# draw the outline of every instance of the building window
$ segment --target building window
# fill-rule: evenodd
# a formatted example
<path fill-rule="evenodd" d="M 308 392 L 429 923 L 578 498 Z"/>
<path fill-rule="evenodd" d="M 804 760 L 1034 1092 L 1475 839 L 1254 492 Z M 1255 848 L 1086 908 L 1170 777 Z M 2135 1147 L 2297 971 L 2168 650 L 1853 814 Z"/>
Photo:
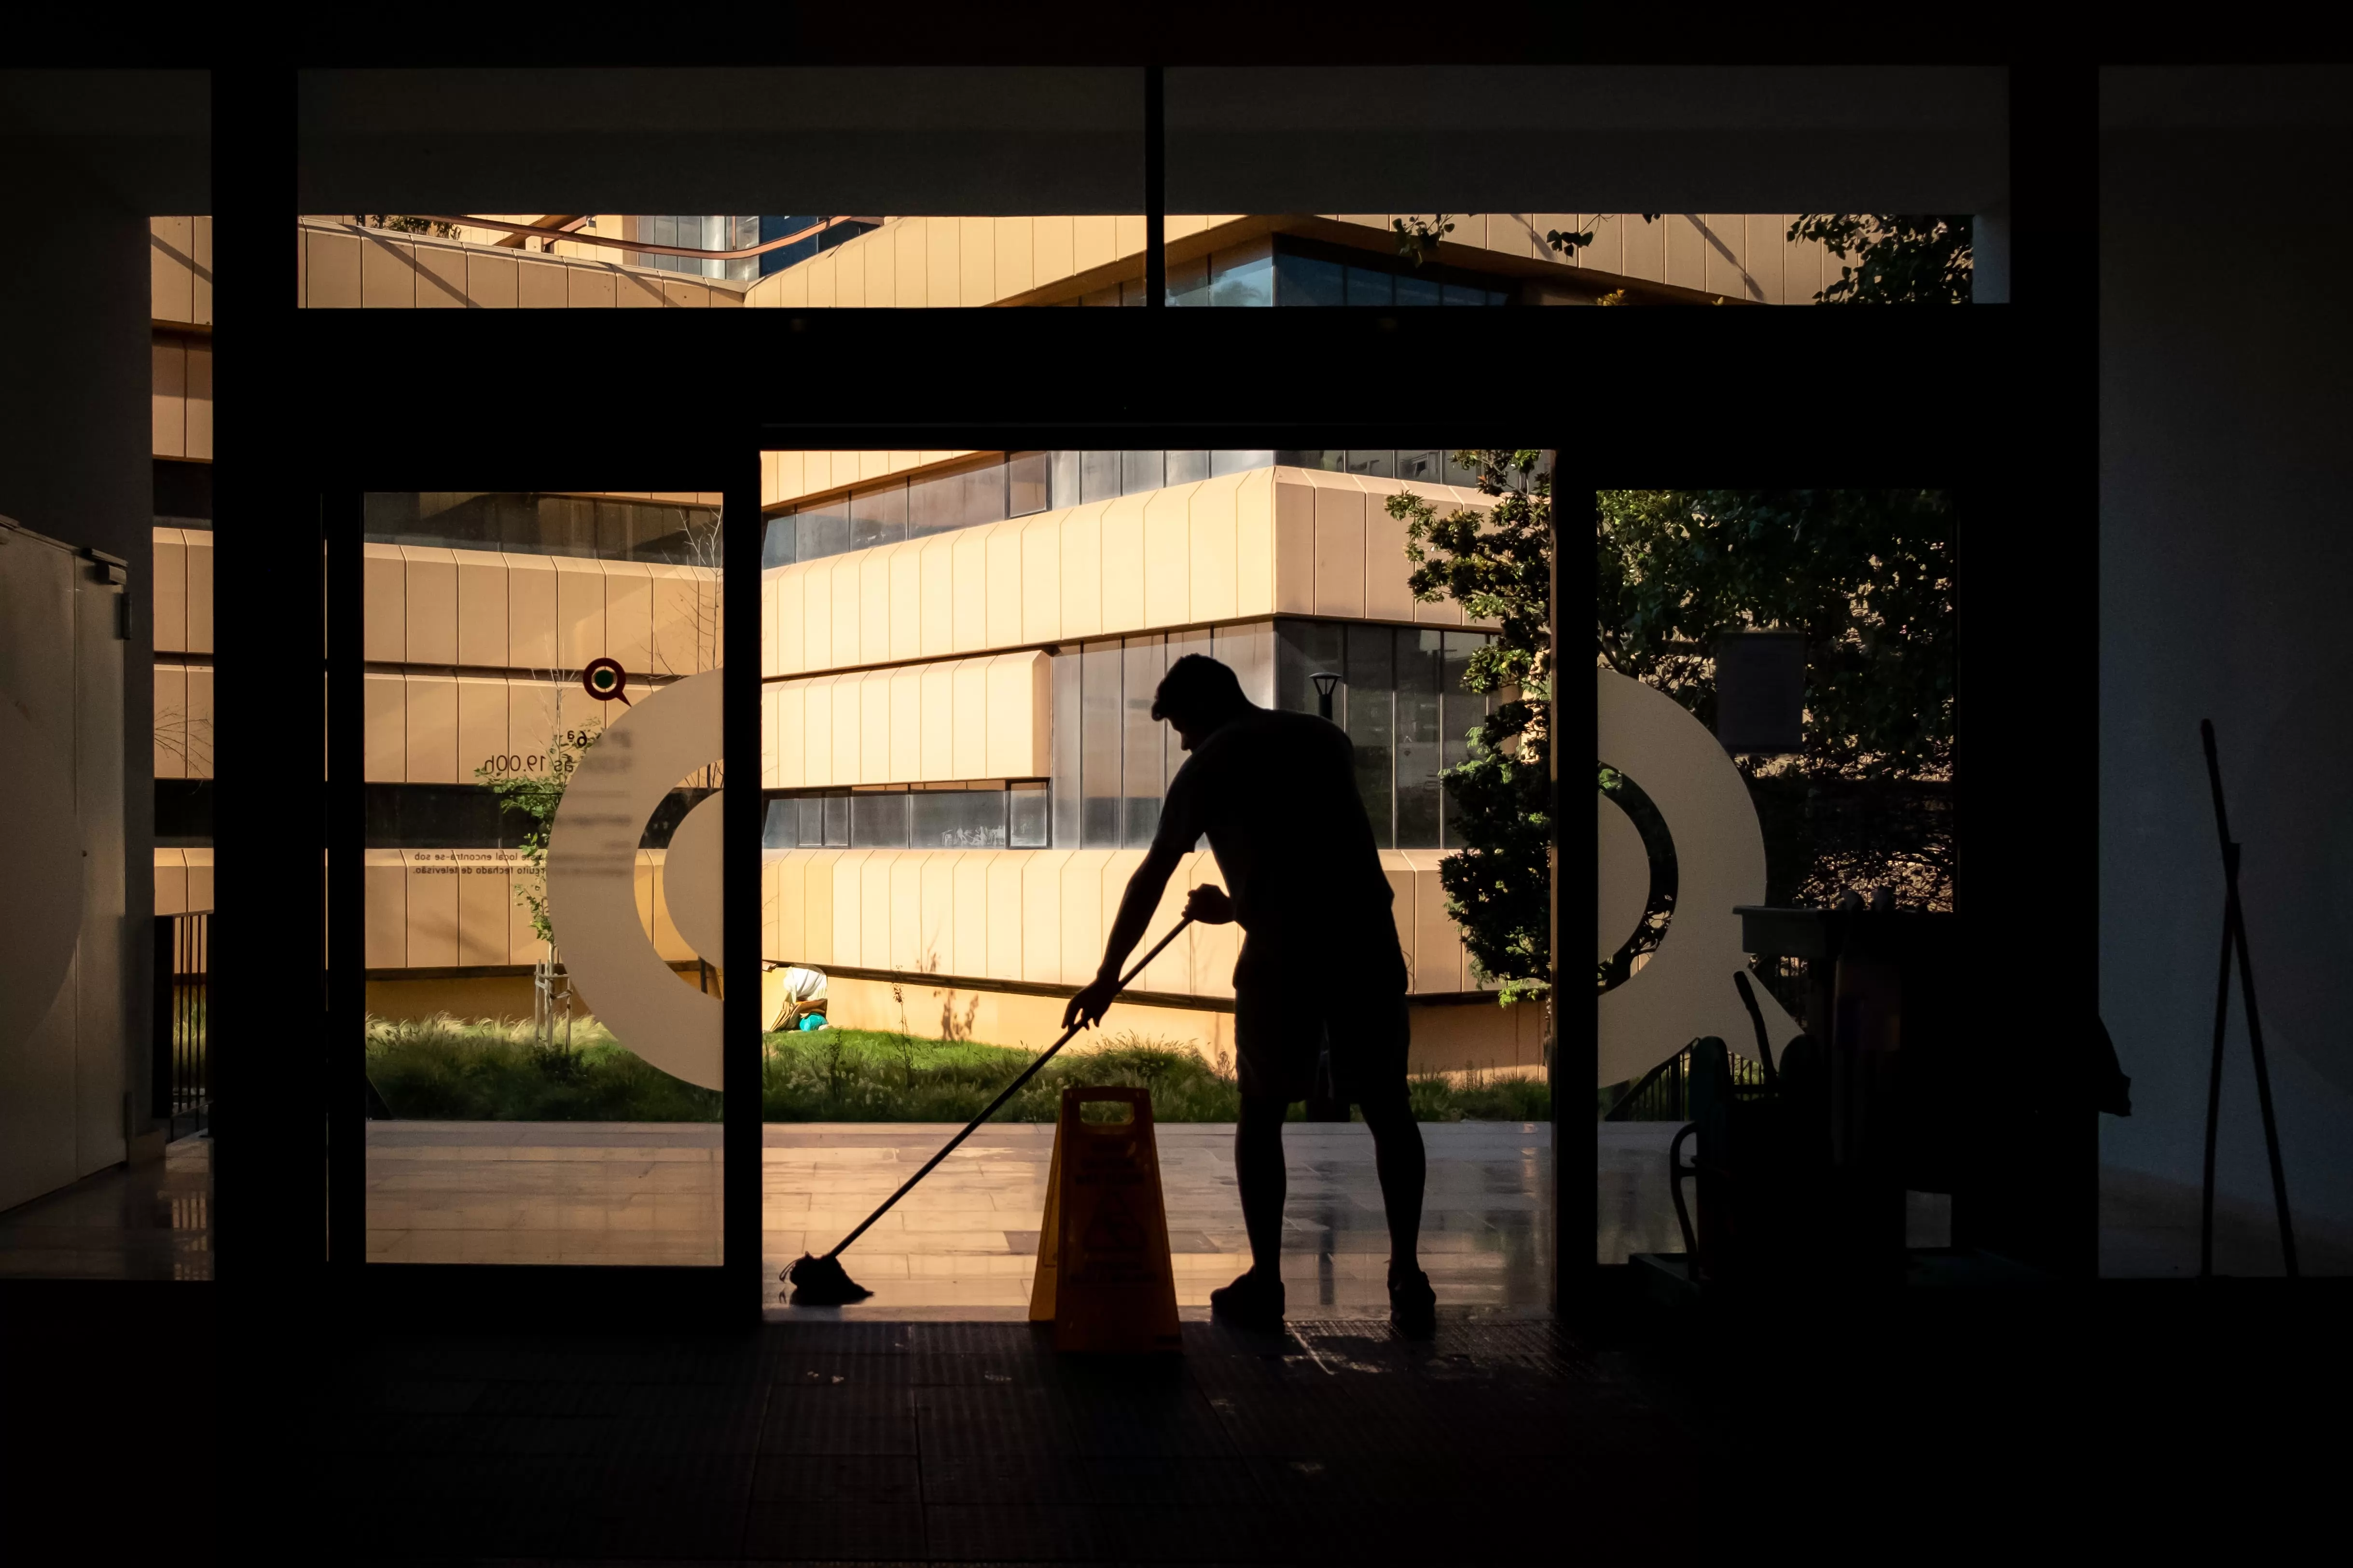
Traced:
<path fill-rule="evenodd" d="M 364 538 L 370 542 L 531 553 L 715 566 L 720 512 L 714 508 L 597 496 L 518 492 L 370 492 L 365 499 Z"/>
<path fill-rule="evenodd" d="M 952 783 L 769 793 L 764 831 L 764 849 L 881 847 L 930 849 L 1045 848 L 1050 837 L 1051 792 L 1044 780 Z"/>
<path fill-rule="evenodd" d="M 375 848 L 520 848 L 531 824 L 522 813 L 506 810 L 499 797 L 485 785 L 371 782 L 364 786 L 364 844 Z M 691 808 L 713 792 L 707 788 L 682 788 L 671 791 L 656 808 L 640 837 L 640 848 L 667 848 L 675 829 Z"/>

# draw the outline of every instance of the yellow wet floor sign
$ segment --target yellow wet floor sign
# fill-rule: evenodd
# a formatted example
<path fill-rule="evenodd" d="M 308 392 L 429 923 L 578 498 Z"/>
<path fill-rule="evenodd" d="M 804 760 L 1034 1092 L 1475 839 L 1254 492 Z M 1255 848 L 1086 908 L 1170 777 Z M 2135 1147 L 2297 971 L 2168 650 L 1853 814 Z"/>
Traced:
<path fill-rule="evenodd" d="M 1061 1351 L 1143 1352 L 1181 1350 L 1168 1239 L 1148 1089 L 1122 1088 L 1070 1088 L 1062 1093 L 1030 1305 L 1030 1320 L 1053 1321 L 1055 1347 Z M 1081 1108 L 1093 1102 L 1128 1106 L 1130 1121 L 1086 1121 Z"/>

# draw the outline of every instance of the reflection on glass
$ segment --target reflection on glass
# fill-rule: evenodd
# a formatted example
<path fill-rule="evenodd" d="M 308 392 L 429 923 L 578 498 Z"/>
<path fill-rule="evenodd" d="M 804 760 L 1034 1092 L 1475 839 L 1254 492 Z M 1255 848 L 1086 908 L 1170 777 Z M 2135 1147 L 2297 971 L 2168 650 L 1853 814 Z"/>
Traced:
<path fill-rule="evenodd" d="M 1119 847 L 1121 815 L 1121 644 L 1115 639 L 1086 644 L 1082 652 L 1083 674 L 1082 696 L 1082 786 L 1083 811 L 1081 846 L 1089 848 Z"/>
<path fill-rule="evenodd" d="M 907 795 L 910 847 L 917 848 L 1002 848 L 1008 847 L 1008 791 L 914 790 Z"/>
<path fill-rule="evenodd" d="M 1488 697 L 1469 691 L 1465 686 L 1471 656 L 1491 639 L 1484 634 L 1449 630 L 1443 633 L 1442 667 L 1440 681 L 1442 700 L 1440 768 L 1452 768 L 1470 761 L 1474 730 L 1483 721 L 1489 708 Z M 1440 842 L 1450 847 L 1460 845 L 1455 825 L 1460 809 L 1448 795 Z"/>
<path fill-rule="evenodd" d="M 1337 262 L 1290 253 L 1278 255 L 1275 301 L 1278 306 L 1337 306 L 1345 302 L 1344 268 Z"/>
<path fill-rule="evenodd" d="M 1150 713 L 1159 680 L 1166 671 L 1166 645 L 1163 637 L 1152 636 L 1127 639 L 1124 649 L 1123 756 L 1123 845 L 1129 848 L 1148 847 L 1157 825 L 1164 785 L 1165 745 L 1162 725 Z"/>
<path fill-rule="evenodd" d="M 1213 254 L 1211 264 L 1211 304 L 1219 307 L 1271 307 L 1274 302 L 1273 258 L 1271 248 L 1262 242 L 1261 246 L 1236 251 Z"/>
<path fill-rule="evenodd" d="M 1121 452 L 1115 451 L 1083 451 L 1079 454 L 1081 469 L 1081 499 L 1084 503 L 1113 499 L 1121 494 Z"/>
<path fill-rule="evenodd" d="M 1389 306 L 1395 302 L 1394 275 L 1388 272 L 1351 266 L 1346 268 L 1345 302 L 1353 306 Z"/>
<path fill-rule="evenodd" d="M 1170 261 L 1167 265 L 1167 300 L 1170 306 L 1204 307 L 1211 304 L 1208 258 L 1201 257 L 1187 261 Z"/>
<path fill-rule="evenodd" d="M 1082 796 L 1081 784 L 1082 726 L 1082 654 L 1064 651 L 1055 653 L 1051 666 L 1053 721 L 1051 729 L 1050 771 L 1052 784 L 1052 842 L 1068 848 L 1082 845 L 1081 817 Z"/>
<path fill-rule="evenodd" d="M 1048 510 L 1050 504 L 1049 454 L 1042 451 L 1008 453 L 1006 462 L 1008 517 L 1019 517 Z"/>
<path fill-rule="evenodd" d="M 902 542 L 906 538 L 908 489 L 904 480 L 901 482 L 851 493 L 849 507 L 849 548 L 858 549 Z"/>
<path fill-rule="evenodd" d="M 1438 283 L 1427 279 L 1401 274 L 1396 278 L 1395 303 L 1399 307 L 1435 307 L 1441 303 L 1441 288 Z"/>
<path fill-rule="evenodd" d="M 1207 450 L 1171 450 L 1166 453 L 1166 484 L 1173 485 L 1191 482 L 1209 478 L 1212 454 Z"/>
<path fill-rule="evenodd" d="M 1163 451 L 1126 451 L 1120 454 L 1122 472 L 1122 494 L 1138 494 L 1165 488 L 1165 463 Z"/>
<path fill-rule="evenodd" d="M 1400 845 L 1437 845 L 1440 837 L 1441 790 L 1438 776 L 1441 754 L 1440 697 L 1442 634 L 1435 629 L 1416 631 L 1400 628 L 1394 633 L 1397 644 L 1396 782 L 1397 842 Z"/>
<path fill-rule="evenodd" d="M 1212 476 L 1222 476 L 1272 465 L 1276 455 L 1271 450 L 1213 450 L 1210 455 Z"/>
<path fill-rule="evenodd" d="M 762 564 L 764 570 L 791 563 L 797 559 L 796 541 L 797 522 L 793 516 L 787 514 L 766 521 L 764 530 Z"/>
<path fill-rule="evenodd" d="M 849 847 L 853 848 L 888 847 L 903 848 L 909 845 L 908 797 L 904 793 L 855 792 L 849 797 Z"/>
<path fill-rule="evenodd" d="M 1392 450 L 1353 450 L 1347 452 L 1347 472 L 1370 477 L 1397 478 L 1397 453 Z"/>
<path fill-rule="evenodd" d="M 1394 703 L 1396 682 L 1392 628 L 1351 625 L 1345 627 L 1345 712 L 1339 715 L 1354 747 L 1357 784 L 1378 846 L 1391 848 L 1399 843 L 1391 807 L 1393 752 L 1397 739 Z"/>
<path fill-rule="evenodd" d="M 1016 783 L 1008 790 L 1008 846 L 1015 848 L 1045 848 L 1050 842 L 1050 803 L 1054 794 L 1044 785 L 1035 783 Z"/>

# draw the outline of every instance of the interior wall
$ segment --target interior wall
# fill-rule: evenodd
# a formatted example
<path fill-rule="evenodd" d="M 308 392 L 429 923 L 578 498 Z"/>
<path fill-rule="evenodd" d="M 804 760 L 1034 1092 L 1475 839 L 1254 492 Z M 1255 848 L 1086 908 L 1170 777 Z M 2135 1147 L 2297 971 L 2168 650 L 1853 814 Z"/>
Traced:
<path fill-rule="evenodd" d="M 2353 646 L 2342 630 L 2353 552 L 2345 503 L 2352 490 L 2353 302 L 2346 287 L 2353 212 L 2328 199 L 2353 144 L 2353 73 L 2110 72 L 2102 132 L 2100 633 L 2100 997 L 2135 1102 L 2130 1119 L 2101 1118 L 2104 1163 L 2195 1187 L 2199 1182 L 2223 902 L 2221 862 L 2198 724 L 2215 721 L 2234 836 L 2243 844 L 2242 893 L 2292 1205 L 2311 1222 L 2345 1224 L 2353 1210 L 2353 819 L 2344 812 L 2353 759 L 2345 694 L 2353 688 Z M 2270 1208 L 2271 1194 L 2241 1002 L 2233 995 L 2218 1170 L 2223 1195 Z M 2260 214 L 2266 241 L 2198 268 L 2194 230 L 2216 212 L 2234 225 Z M 2063 940 L 2064 908 L 2053 908 L 2049 940 Z"/>

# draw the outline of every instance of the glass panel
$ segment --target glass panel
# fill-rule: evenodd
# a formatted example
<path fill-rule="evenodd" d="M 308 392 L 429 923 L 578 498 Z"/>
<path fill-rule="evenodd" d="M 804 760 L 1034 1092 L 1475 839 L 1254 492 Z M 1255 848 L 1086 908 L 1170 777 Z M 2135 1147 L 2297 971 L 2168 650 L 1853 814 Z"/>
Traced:
<path fill-rule="evenodd" d="M 1399 307 L 1438 306 L 1440 302 L 1441 291 L 1440 285 L 1430 279 L 1400 273 L 1395 281 L 1395 302 Z"/>
<path fill-rule="evenodd" d="M 1472 731 L 1483 721 L 1490 703 L 1486 696 L 1468 691 L 1463 684 L 1472 655 L 1490 640 L 1483 633 L 1445 631 L 1441 679 L 1441 768 L 1452 768 L 1470 761 Z M 1444 805 L 1443 843 L 1448 847 L 1460 847 L 1454 825 L 1459 811 L 1450 795 Z"/>
<path fill-rule="evenodd" d="M 909 793 L 910 844 L 916 848 L 1007 848 L 1008 791 L 994 790 L 921 790 Z"/>
<path fill-rule="evenodd" d="M 1214 637 L 1209 629 L 1167 634 L 1165 668 L 1173 666 L 1178 658 L 1190 655 L 1215 658 Z M 1159 725 L 1164 740 L 1164 777 L 1171 779 L 1188 755 L 1182 749 L 1179 736 L 1174 726 L 1164 722 Z"/>
<path fill-rule="evenodd" d="M 1351 450 L 1347 453 L 1347 471 L 1354 474 L 1382 478 L 1397 478 L 1397 453 L 1393 450 Z"/>
<path fill-rule="evenodd" d="M 823 845 L 828 847 L 849 847 L 850 843 L 850 801 L 847 793 L 825 797 L 823 801 Z"/>
<path fill-rule="evenodd" d="M 1213 634 L 1213 657 L 1234 670 L 1246 697 L 1261 707 L 1275 707 L 1273 674 L 1273 626 L 1270 621 L 1248 625 L 1216 628 Z"/>
<path fill-rule="evenodd" d="M 908 487 L 903 480 L 875 489 L 852 493 L 850 500 L 849 548 L 853 550 L 902 542 L 906 538 Z"/>
<path fill-rule="evenodd" d="M 1050 804 L 1060 794 L 1038 783 L 1016 783 L 1008 790 L 1008 845 L 1015 848 L 1044 848 L 1050 844 Z"/>
<path fill-rule="evenodd" d="M 1441 790 L 1438 778 L 1441 753 L 1440 692 L 1442 634 L 1436 630 L 1398 630 L 1395 634 L 1398 651 L 1396 729 L 1397 846 L 1410 848 L 1439 847 Z"/>
<path fill-rule="evenodd" d="M 1336 623 L 1299 620 L 1277 621 L 1274 706 L 1285 710 L 1314 713 L 1319 710 L 1316 690 L 1308 677 L 1314 670 L 1342 670 L 1345 665 L 1341 626 Z M 1335 692 L 1335 722 L 1344 710 L 1339 705 L 1347 694 Z"/>
<path fill-rule="evenodd" d="M 1128 451 L 1122 453 L 1122 494 L 1133 494 L 1159 489 L 1165 485 L 1165 454 L 1161 450 Z"/>
<path fill-rule="evenodd" d="M 709 676 L 723 604 L 718 509 L 619 495 L 422 493 L 368 500 L 365 527 L 401 545 L 459 542 L 607 561 L 672 561 L 664 662 L 649 661 L 645 616 L 565 615 L 558 643 L 549 582 L 534 588 L 493 555 L 477 560 L 462 590 L 444 570 L 404 574 L 399 589 L 357 605 L 369 647 L 393 656 L 365 670 L 371 773 L 394 781 L 366 786 L 365 1075 L 381 1111 L 364 1123 L 367 1259 L 427 1264 L 717 1266 L 721 1253 L 719 1002 L 710 984 L 724 858 L 680 831 L 720 781 L 715 736 L 666 729 L 681 710 L 657 678 Z M 502 605 L 542 593 L 543 628 L 458 614 L 461 591 Z M 607 658 L 624 665 L 630 705 L 599 700 L 580 684 L 580 668 Z M 761 827 L 763 847 L 792 845 L 798 813 L 769 806 Z M 544 864 L 522 853 L 523 838 L 554 830 Z M 764 555 L 794 534 L 782 519 L 761 538 Z"/>
<path fill-rule="evenodd" d="M 1050 756 L 1052 788 L 1052 843 L 1061 847 L 1077 847 L 1083 842 L 1081 829 L 1082 681 L 1082 655 L 1074 651 L 1059 651 L 1053 656 Z"/>
<path fill-rule="evenodd" d="M 849 549 L 849 502 L 846 497 L 799 508 L 795 514 L 797 526 L 797 558 L 805 562 L 841 553 Z"/>
<path fill-rule="evenodd" d="M 1168 482 L 1173 485 L 1188 485 L 1197 479 L 1207 479 L 1209 476 L 1209 454 L 1206 452 L 1170 452 L 1168 456 Z"/>
<path fill-rule="evenodd" d="M 1340 263 L 1288 253 L 1277 256 L 1276 303 L 1280 306 L 1337 306 L 1345 303 L 1345 269 Z"/>
<path fill-rule="evenodd" d="M 964 475 L 922 477 L 909 482 L 906 494 L 907 538 L 918 538 L 964 526 Z"/>
<path fill-rule="evenodd" d="M 1457 453 L 1451 449 L 1442 453 L 1444 476 L 1443 482 L 1454 486 L 1475 489 L 1478 478 L 1476 467 L 1465 466 L 1457 461 Z"/>
<path fill-rule="evenodd" d="M 798 801 L 798 844 L 806 847 L 823 847 L 827 846 L 826 817 L 828 802 L 821 796 L 808 796 Z"/>
<path fill-rule="evenodd" d="M 1398 842 L 1392 816 L 1392 752 L 1396 732 L 1393 708 L 1396 681 L 1392 628 L 1350 625 L 1345 627 L 1345 707 L 1342 718 L 1354 747 L 1357 785 L 1379 847 L 1395 847 Z"/>
<path fill-rule="evenodd" d="M 1186 261 L 1172 261 L 1167 264 L 1167 299 L 1171 307 L 1200 307 L 1211 304 L 1208 262 L 1207 256 Z"/>
<path fill-rule="evenodd" d="M 1114 499 L 1121 494 L 1121 452 L 1091 450 L 1081 452 L 1082 500 L 1088 502 Z"/>
<path fill-rule="evenodd" d="M 1122 647 L 1116 639 L 1084 645 L 1082 702 L 1082 786 L 1083 805 L 1081 846 L 1087 848 L 1120 847 L 1121 683 Z"/>
<path fill-rule="evenodd" d="M 1213 476 L 1220 476 L 1271 466 L 1276 458 L 1272 450 L 1213 450 L 1210 454 L 1210 471 Z"/>
<path fill-rule="evenodd" d="M 1019 517 L 1048 510 L 1050 503 L 1050 454 L 1042 451 L 1010 453 L 1006 463 L 1008 502 L 1006 516 Z"/>
<path fill-rule="evenodd" d="M 1452 283 L 1442 284 L 1442 304 L 1449 306 L 1483 306 L 1488 302 L 1486 291 L 1478 288 Z"/>
<path fill-rule="evenodd" d="M 1211 259 L 1211 304 L 1221 307 L 1266 307 L 1273 304 L 1273 257 L 1264 241 L 1256 247 L 1214 254 Z"/>
<path fill-rule="evenodd" d="M 1436 450 L 1401 451 L 1398 454 L 1398 478 L 1435 483 L 1442 481 L 1442 456 Z"/>
<path fill-rule="evenodd" d="M 1351 266 L 1346 268 L 1345 288 L 1345 303 L 1354 306 L 1374 305 L 1386 307 L 1395 303 L 1394 274 Z"/>
<path fill-rule="evenodd" d="M 799 830 L 800 802 L 786 799 L 774 799 L 767 803 L 764 819 L 762 847 L 764 851 L 797 847 L 800 842 Z"/>
<path fill-rule="evenodd" d="M 1083 454 L 1074 450 L 1056 450 L 1050 454 L 1050 479 L 1049 500 L 1051 508 L 1063 509 L 1081 504 L 1082 498 L 1082 471 Z"/>
<path fill-rule="evenodd" d="M 903 792 L 853 792 L 849 798 L 849 847 L 856 848 L 908 847 L 908 795 Z"/>
<path fill-rule="evenodd" d="M 1157 823 L 1165 787 L 1164 726 L 1149 715 L 1159 680 L 1166 671 L 1166 643 L 1161 637 L 1127 638 L 1124 653 L 1123 800 L 1123 843 L 1128 848 L 1148 847 Z"/>
<path fill-rule="evenodd" d="M 797 526 L 795 520 L 789 513 L 768 519 L 765 526 L 762 565 L 764 570 L 791 563 L 797 559 L 796 545 Z"/>
<path fill-rule="evenodd" d="M 1299 450 L 1278 450 L 1273 457 L 1279 465 L 1303 468 L 1344 473 L 1347 468 L 1347 452 L 1343 449 L 1303 449 Z"/>

